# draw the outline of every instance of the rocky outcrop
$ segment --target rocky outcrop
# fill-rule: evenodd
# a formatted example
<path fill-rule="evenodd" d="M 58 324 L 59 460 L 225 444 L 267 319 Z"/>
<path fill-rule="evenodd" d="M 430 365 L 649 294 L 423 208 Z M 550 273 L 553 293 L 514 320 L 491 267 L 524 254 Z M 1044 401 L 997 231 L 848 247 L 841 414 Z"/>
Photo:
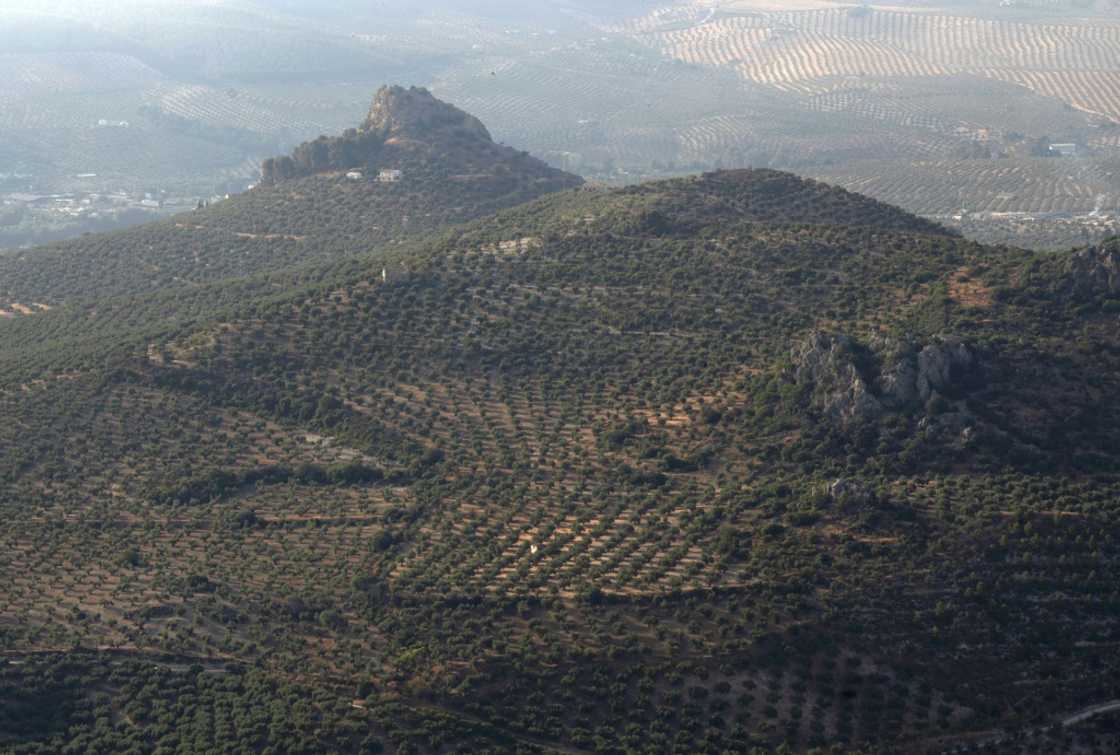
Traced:
<path fill-rule="evenodd" d="M 386 139 L 398 137 L 412 138 L 438 131 L 453 132 L 463 137 L 477 139 L 488 142 L 492 141 L 491 135 L 480 120 L 449 104 L 438 100 L 426 88 L 408 87 L 383 87 L 377 92 L 366 120 L 361 127 L 362 131 L 376 132 Z"/>
<path fill-rule="evenodd" d="M 882 366 L 877 383 L 878 393 L 890 408 L 902 409 L 927 402 L 936 395 L 958 394 L 975 366 L 975 358 L 971 350 L 958 338 L 938 337 L 923 346 L 904 341 L 880 340 L 875 351 L 883 355 Z"/>
<path fill-rule="evenodd" d="M 816 331 L 792 351 L 792 377 L 795 383 L 810 391 L 813 406 L 841 424 L 875 418 L 882 412 L 883 406 L 873 393 L 872 385 L 859 366 L 859 345 L 848 336 L 832 335 Z"/>
<path fill-rule="evenodd" d="M 892 408 L 899 409 L 912 405 L 921 400 L 918 388 L 919 375 L 918 364 L 918 351 L 911 343 L 882 340 L 874 345 L 883 356 L 884 367 L 880 371 L 877 382 L 878 389 L 883 401 Z"/>
<path fill-rule="evenodd" d="M 967 446 L 976 439 L 977 427 L 977 420 L 972 414 L 966 411 L 951 411 L 946 413 L 930 415 L 922 418 L 918 424 L 918 429 L 929 439 L 957 444 L 961 447 Z"/>
<path fill-rule="evenodd" d="M 827 486 L 829 497 L 833 502 L 844 505 L 866 506 L 872 504 L 876 501 L 876 494 L 865 484 L 856 480 L 841 478 L 835 480 Z"/>
<path fill-rule="evenodd" d="M 1087 247 L 1076 252 L 1068 259 L 1066 281 L 1070 290 L 1077 296 L 1086 297 L 1120 294 L 1120 238 L 1115 237 L 1097 246 Z"/>
<path fill-rule="evenodd" d="M 362 167 L 374 174 L 379 168 L 398 167 L 411 156 L 421 155 L 420 163 L 439 161 L 446 163 L 451 173 L 488 175 L 495 166 L 504 164 L 513 174 L 520 170 L 530 176 L 559 181 L 559 188 L 569 188 L 582 182 L 576 177 L 565 174 L 512 149 L 495 144 L 489 132 L 479 119 L 435 97 L 424 88 L 383 87 L 377 92 L 366 119 L 357 129 L 350 129 L 335 137 L 322 136 L 297 147 L 291 155 L 265 160 L 262 166 L 262 183 L 268 185 L 328 172 L 340 172 Z"/>
<path fill-rule="evenodd" d="M 938 337 L 923 345 L 894 339 L 878 339 L 866 348 L 846 335 L 832 335 L 817 331 L 792 350 L 790 376 L 795 383 L 808 391 L 813 407 L 844 425 L 856 420 L 865 421 L 875 419 L 886 411 L 905 412 L 925 406 L 938 398 L 957 397 L 963 394 L 976 367 L 976 358 L 967 345 L 957 338 Z M 946 400 L 946 409 L 961 411 Z"/>
<path fill-rule="evenodd" d="M 975 359 L 970 349 L 958 339 L 939 339 L 918 351 L 917 362 L 916 388 L 919 400 L 926 403 L 935 393 L 950 394 L 958 393 L 975 364 Z"/>

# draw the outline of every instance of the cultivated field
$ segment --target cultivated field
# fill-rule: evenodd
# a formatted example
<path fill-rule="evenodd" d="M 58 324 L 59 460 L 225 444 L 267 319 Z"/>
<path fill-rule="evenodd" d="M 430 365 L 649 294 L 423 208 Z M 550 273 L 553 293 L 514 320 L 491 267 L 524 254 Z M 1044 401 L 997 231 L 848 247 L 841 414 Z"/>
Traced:
<path fill-rule="evenodd" d="M 1019 161 L 980 161 L 968 160 L 916 162 L 888 161 L 857 162 L 840 169 L 820 172 L 824 179 L 924 214 L 932 215 L 954 213 L 963 209 L 973 212 L 1013 212 L 1027 210 L 1040 213 L 1090 213 L 1096 210 L 1113 210 L 1120 205 L 1120 167 L 1115 160 L 1087 164 L 1046 159 Z"/>
<path fill-rule="evenodd" d="M 1120 21 L 1087 23 L 1029 23 L 993 20 L 935 12 L 835 8 L 805 11 L 734 13 L 692 11 L 684 16 L 655 16 L 622 28 L 625 33 L 673 57 L 691 63 L 732 68 L 747 80 L 810 94 L 831 89 L 826 80 L 838 77 L 909 77 L 969 73 L 1019 83 L 1042 94 L 1066 99 L 1070 104 L 1111 117 L 1120 117 L 1116 98 L 1107 96 L 1116 86 L 1115 62 L 1120 56 Z"/>

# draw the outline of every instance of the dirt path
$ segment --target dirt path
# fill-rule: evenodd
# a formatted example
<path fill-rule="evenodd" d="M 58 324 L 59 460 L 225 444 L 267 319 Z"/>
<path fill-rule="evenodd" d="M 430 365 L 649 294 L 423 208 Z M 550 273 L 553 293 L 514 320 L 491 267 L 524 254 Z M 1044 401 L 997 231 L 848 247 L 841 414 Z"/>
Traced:
<path fill-rule="evenodd" d="M 256 233 L 231 231 L 227 229 L 213 229 L 204 225 L 175 222 L 175 228 L 191 230 L 211 230 L 222 233 L 230 234 L 239 238 L 257 240 L 284 240 L 300 242 L 305 240 L 307 236 L 301 235 L 270 233 Z"/>
<path fill-rule="evenodd" d="M 1120 711 L 1120 699 L 1092 706 L 1067 717 L 1060 722 L 1063 727 L 1068 727 L 1072 726 L 1099 715 L 1113 712 Z"/>
<path fill-rule="evenodd" d="M 1097 716 L 1120 711 L 1120 700 L 1115 700 L 1087 707 L 1075 713 L 1071 714 L 1048 726 L 1036 727 L 1017 730 L 994 730 L 962 734 L 951 738 L 953 743 L 949 748 L 942 751 L 942 755 L 957 752 L 965 739 L 970 746 L 978 747 L 993 745 L 999 745 L 1013 737 L 1038 735 L 1051 726 L 1059 725 L 1063 728 L 1071 727 Z"/>

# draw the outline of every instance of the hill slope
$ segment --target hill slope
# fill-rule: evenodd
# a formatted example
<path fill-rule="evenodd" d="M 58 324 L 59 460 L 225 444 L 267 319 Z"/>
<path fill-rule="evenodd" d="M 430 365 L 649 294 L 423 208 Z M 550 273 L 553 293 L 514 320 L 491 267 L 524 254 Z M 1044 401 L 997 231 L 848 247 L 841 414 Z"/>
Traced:
<path fill-rule="evenodd" d="M 266 185 L 193 213 L 114 234 L 94 236 L 35 250 L 0 255 L 0 310 L 18 312 L 17 304 L 55 304 L 184 286 L 363 253 L 420 233 L 462 222 L 557 191 L 581 185 L 582 180 L 508 147 L 494 144 L 482 123 L 423 91 L 384 87 L 378 93 L 363 128 L 329 140 L 325 137 L 296 149 L 295 157 L 266 162 Z M 378 181 L 378 167 L 402 171 L 399 181 L 391 184 Z M 357 167 L 366 169 L 356 180 L 345 175 Z"/>
<path fill-rule="evenodd" d="M 0 325 L 7 363 L 0 389 L 1 568 L 16 586 L 0 614 L 0 636 L 10 648 L 121 647 L 148 664 L 109 676 L 104 656 L 31 657 L 3 683 L 59 704 L 48 728 L 14 714 L 2 731 L 60 750 L 72 725 L 107 746 L 156 729 L 160 707 L 137 704 L 140 688 L 162 699 L 180 688 L 193 708 L 237 711 L 230 736 L 258 747 L 315 736 L 351 751 L 383 741 L 415 751 L 714 752 L 835 747 L 838 752 L 933 753 L 1018 728 L 1001 752 L 1076 752 L 1040 726 L 1115 696 L 1117 616 L 1120 383 L 1115 243 L 1058 256 L 980 246 L 864 198 L 768 172 L 736 172 L 613 191 L 565 191 L 387 252 L 315 268 L 275 290 L 266 279 L 194 288 L 193 317 L 139 343 L 130 323 L 174 307 L 161 297 L 90 305 L 121 323 L 122 348 L 111 348 L 113 330 L 80 307 Z M 99 726 L 51 678 L 104 675 L 108 709 L 125 706 L 135 725 Z M 62 354 L 25 376 L 14 367 L 35 345 L 51 339 L 100 338 L 102 358 L 77 365 Z M 219 684 L 170 670 L 150 680 L 151 652 L 247 671 Z M 309 686 L 323 713 L 264 728 L 250 722 L 261 698 L 283 709 Z M 205 296 L 227 296 L 231 288 L 244 296 L 206 314 Z M 1087 722 L 1107 751 L 1116 734 Z"/>

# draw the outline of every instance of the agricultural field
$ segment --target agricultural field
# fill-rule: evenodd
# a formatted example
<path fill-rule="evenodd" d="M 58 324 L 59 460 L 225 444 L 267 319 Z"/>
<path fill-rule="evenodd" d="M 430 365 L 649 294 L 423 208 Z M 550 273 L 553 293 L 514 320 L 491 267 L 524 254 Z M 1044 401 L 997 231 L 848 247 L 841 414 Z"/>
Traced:
<path fill-rule="evenodd" d="M 999 21 L 929 10 L 923 12 L 844 7 L 817 10 L 787 12 L 731 10 L 723 12 L 718 6 L 707 11 L 693 10 L 688 20 L 662 16 L 621 29 L 645 43 L 686 62 L 716 67 L 732 67 L 743 79 L 809 93 L 828 87 L 827 80 L 848 77 L 936 77 L 953 73 L 968 73 L 1000 79 L 1011 69 L 1050 72 L 1065 83 L 1064 97 L 1077 98 L 1094 89 L 1098 74 L 1113 73 L 1115 54 L 1120 42 L 1120 20 L 1094 19 L 1068 23 Z M 1030 82 L 1044 94 L 1053 94 L 1054 89 Z"/>
<path fill-rule="evenodd" d="M 1098 101 L 1061 100 L 1069 70 L 1095 82 L 1114 44 L 1110 17 L 972 4 L 859 9 L 824 2 L 618 3 L 607 17 L 576 1 L 545 23 L 510 0 L 474 17 L 439 5 L 417 21 L 356 0 L 306 28 L 307 6 L 167 2 L 167 22 L 139 46 L 132 4 L 59 16 L 58 37 L 21 36 L 31 0 L 13 0 L 0 41 L 11 46 L 4 124 L 1 221 L 23 222 L 22 204 L 57 211 L 102 181 L 124 197 L 169 195 L 151 176 L 179 174 L 179 192 L 260 177 L 254 189 L 139 228 L 0 254 L 0 754 L 111 752 L 451 753 L 941 755 L 967 748 L 1019 755 L 1107 755 L 1120 747 L 1120 359 L 1117 219 L 1119 129 Z M 366 87 L 372 66 L 412 74 L 488 122 L 409 87 Z M 117 30 L 93 53 L 71 50 L 74 24 Z M 762 167 L 642 182 L 714 165 L 788 165 L 829 184 Z M 223 53 L 202 61 L 173 34 L 178 23 Z M 111 90 L 83 69 L 115 71 L 123 87 Z M 1039 45 L 1019 45 L 1023 25 L 1042 27 Z M 60 90 L 37 99 L 34 88 L 57 78 Z"/>
<path fill-rule="evenodd" d="M 1090 214 L 1095 210 L 1115 211 L 1120 197 L 1120 163 L 1114 160 L 1084 161 L 1063 161 L 1046 158 L 1021 160 L 955 160 L 903 162 L 887 161 L 856 163 L 834 172 L 822 172 L 822 179 L 899 205 L 912 207 L 918 213 L 929 215 L 949 214 L 963 210 L 970 212 L 1013 212 L 1029 206 L 1036 213 Z"/>
<path fill-rule="evenodd" d="M 1112 158 L 1118 122 L 1115 60 L 1120 59 L 1120 18 L 1105 9 L 1059 15 L 1056 10 L 1005 9 L 956 5 L 885 9 L 824 4 L 779 11 L 773 4 L 709 2 L 666 7 L 609 28 L 675 60 L 721 72 L 732 71 L 747 84 L 789 93 L 798 107 L 832 118 L 827 137 L 810 137 L 800 152 L 817 163 L 794 168 L 808 175 L 835 181 L 919 213 L 946 213 L 950 204 L 984 211 L 1033 213 L 1117 211 L 1120 207 L 1108 166 L 1098 162 Z M 1048 165 L 1035 157 L 1038 140 L 1079 144 L 1081 158 L 1076 165 Z M 861 133 L 869 146 L 875 143 L 885 159 L 868 160 L 873 149 L 853 150 L 844 130 Z M 953 160 L 965 156 L 997 162 Z"/>
<path fill-rule="evenodd" d="M 354 752 L 790 752 L 941 753 L 966 743 L 1006 740 L 1056 753 L 1105 752 L 1115 742 L 1114 713 L 1096 710 L 1117 697 L 1118 578 L 1116 293 L 1077 256 L 978 246 L 924 219 L 843 190 L 772 171 L 736 171 L 616 189 L 574 188 L 472 222 L 283 270 L 261 267 L 244 279 L 201 271 L 152 293 L 120 296 L 96 265 L 70 280 L 54 274 L 54 258 L 15 271 L 14 289 L 46 291 L 57 305 L 0 320 L 0 508 L 0 575 L 1 698 L 0 753 L 180 742 L 203 753 L 215 736 L 287 752 L 311 736 Z M 314 223 L 279 200 L 293 193 L 339 197 L 330 177 L 295 178 L 195 215 L 216 231 L 258 218 Z M 171 223 L 119 234 L 107 248 L 172 244 Z M 889 405 L 885 377 L 904 382 L 909 359 L 914 395 Z M 939 357 L 957 366 L 937 375 L 927 365 Z"/>

